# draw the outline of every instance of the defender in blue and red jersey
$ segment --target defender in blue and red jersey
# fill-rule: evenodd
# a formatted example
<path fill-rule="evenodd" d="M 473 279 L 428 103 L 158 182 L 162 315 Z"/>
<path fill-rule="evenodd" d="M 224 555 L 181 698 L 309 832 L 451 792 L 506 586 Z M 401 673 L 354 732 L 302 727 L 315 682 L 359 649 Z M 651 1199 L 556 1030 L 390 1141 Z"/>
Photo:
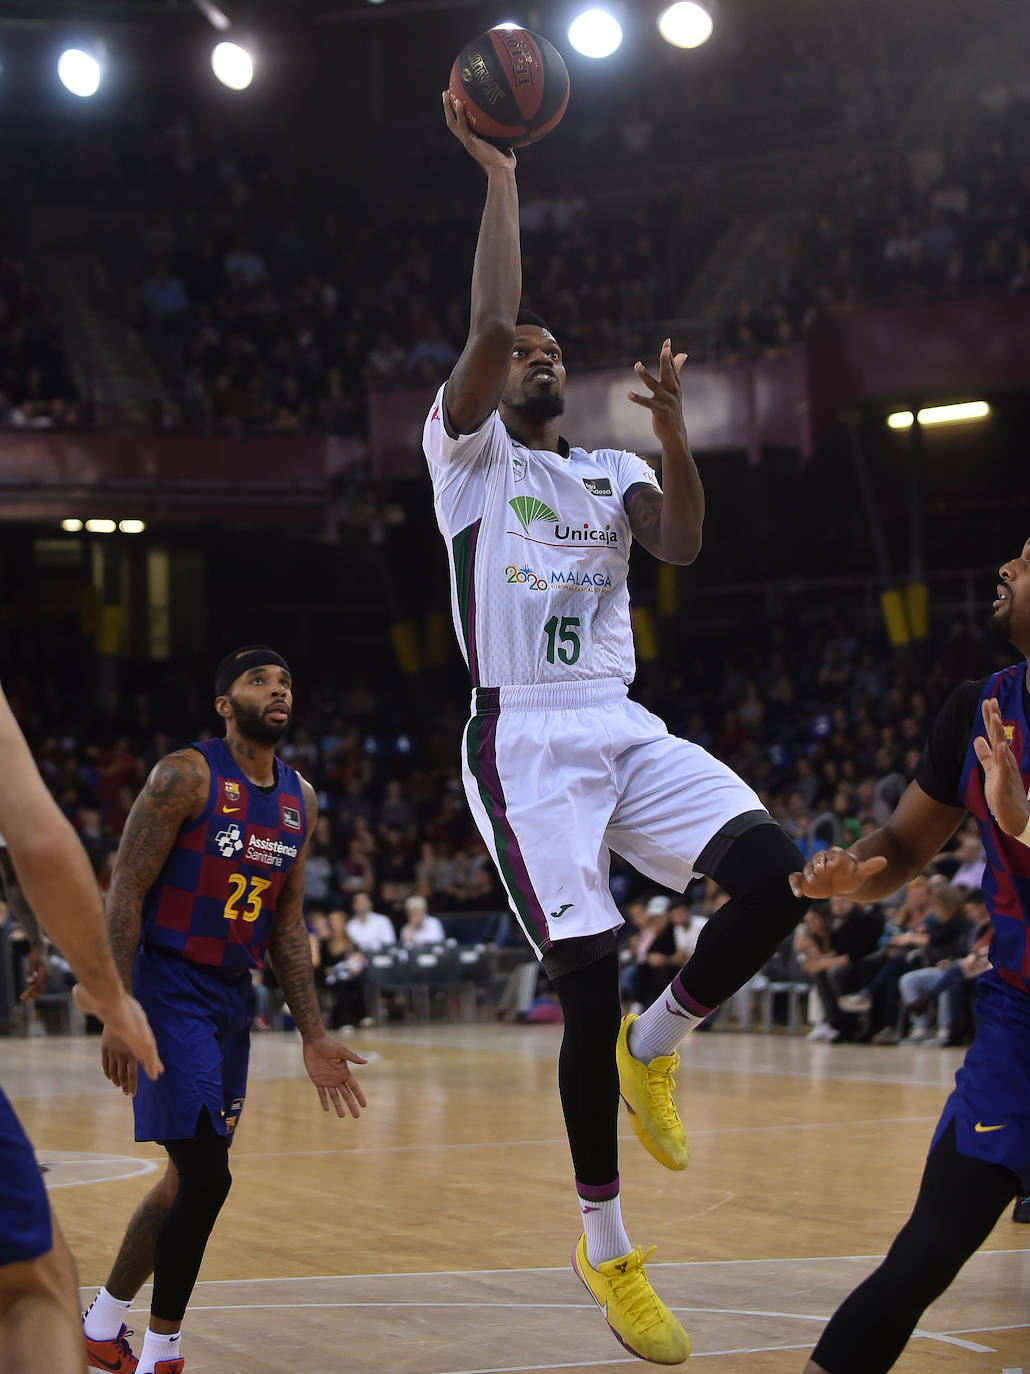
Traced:
<path fill-rule="evenodd" d="M 819 852 L 793 880 L 796 891 L 813 898 L 851 892 L 861 901 L 873 901 L 900 887 L 931 860 L 969 812 L 976 818 L 987 861 L 982 887 L 995 931 L 988 955 L 991 967 L 979 980 L 976 1033 L 935 1131 L 914 1210 L 880 1266 L 838 1309 L 819 1341 L 804 1374 L 885 1374 L 898 1358 L 925 1308 L 945 1290 L 966 1260 L 982 1244 L 1013 1197 L 1030 1194 L 1030 667 L 1030 543 L 1027 539 L 1019 556 L 1002 565 L 991 625 L 1025 657 L 983 681 L 963 684 L 952 693 L 936 718 L 914 779 L 887 824 L 849 849 Z M 856 876 L 857 862 L 881 858 L 881 871 L 861 882 Z"/>
<path fill-rule="evenodd" d="M 135 1057 L 116 1036 L 104 1032 L 101 1054 L 106 1075 L 134 1098 L 135 1139 L 161 1143 L 170 1158 L 164 1178 L 138 1205 L 108 1279 L 83 1318 L 90 1367 L 118 1374 L 181 1374 L 180 1327 L 212 1228 L 230 1188 L 228 1149 L 245 1100 L 249 1044 L 249 975 L 270 955 L 287 1004 L 302 1036 L 304 1064 L 325 1109 L 357 1116 L 366 1102 L 347 1062 L 367 1062 L 327 1034 L 320 1017 L 302 909 L 304 854 L 318 816 L 312 786 L 276 757 L 275 747 L 290 725 L 293 693 L 291 672 L 282 656 L 266 646 L 246 646 L 225 657 L 215 675 L 215 709 L 226 722 L 225 738 L 200 742 L 166 756 L 156 765 L 127 820 L 117 855 L 108 902 L 108 924 L 119 970 L 151 1018 L 166 1070 L 158 1084 L 137 1078 Z M 133 1298 L 152 1272 L 155 1276 L 150 1321 L 138 1363 L 130 1351 L 124 1321 Z"/>

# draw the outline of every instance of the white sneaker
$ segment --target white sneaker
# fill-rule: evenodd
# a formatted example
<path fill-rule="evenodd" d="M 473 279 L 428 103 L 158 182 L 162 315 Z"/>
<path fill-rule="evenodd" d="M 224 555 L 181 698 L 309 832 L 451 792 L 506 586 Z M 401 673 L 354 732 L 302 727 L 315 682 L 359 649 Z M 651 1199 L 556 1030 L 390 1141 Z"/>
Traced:
<path fill-rule="evenodd" d="M 839 1039 L 840 1032 L 828 1022 L 818 1023 L 807 1035 L 805 1039 L 832 1042 Z"/>

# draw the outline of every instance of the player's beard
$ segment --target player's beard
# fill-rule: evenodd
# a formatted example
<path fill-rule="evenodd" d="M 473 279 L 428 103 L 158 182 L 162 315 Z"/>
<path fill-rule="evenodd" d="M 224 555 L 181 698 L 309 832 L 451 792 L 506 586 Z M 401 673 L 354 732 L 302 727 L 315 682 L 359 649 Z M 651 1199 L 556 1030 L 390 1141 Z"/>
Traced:
<path fill-rule="evenodd" d="M 240 734 L 245 738 L 255 743 L 276 745 L 288 731 L 291 721 L 289 717 L 284 724 L 272 723 L 262 711 L 239 703 L 230 696 L 229 700 L 233 711 L 233 720 Z"/>
<path fill-rule="evenodd" d="M 1011 644 L 1011 598 L 1001 609 L 993 611 L 987 623 L 989 629 L 996 642 L 1001 646 Z"/>
<path fill-rule="evenodd" d="M 533 419 L 551 419 L 563 414 L 565 407 L 565 397 L 557 391 L 544 391 L 528 395 L 524 393 L 520 401 L 511 405 L 509 409 Z"/>

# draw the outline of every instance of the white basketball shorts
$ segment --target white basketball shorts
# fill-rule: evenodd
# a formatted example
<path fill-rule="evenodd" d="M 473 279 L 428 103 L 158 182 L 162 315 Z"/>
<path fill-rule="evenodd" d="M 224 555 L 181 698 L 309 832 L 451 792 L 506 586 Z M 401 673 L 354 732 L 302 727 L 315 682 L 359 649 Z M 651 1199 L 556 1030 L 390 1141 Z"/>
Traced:
<path fill-rule="evenodd" d="M 615 930 L 624 923 L 608 888 L 610 851 L 615 851 L 659 885 L 682 892 L 694 874 L 694 862 L 721 827 L 742 813 L 764 810 L 756 793 L 723 764 L 695 744 L 671 735 L 662 721 L 627 696 L 626 685 L 619 679 L 475 689 L 463 743 L 463 777 L 470 808 L 506 889 L 512 909 L 540 958 L 554 941 Z"/>

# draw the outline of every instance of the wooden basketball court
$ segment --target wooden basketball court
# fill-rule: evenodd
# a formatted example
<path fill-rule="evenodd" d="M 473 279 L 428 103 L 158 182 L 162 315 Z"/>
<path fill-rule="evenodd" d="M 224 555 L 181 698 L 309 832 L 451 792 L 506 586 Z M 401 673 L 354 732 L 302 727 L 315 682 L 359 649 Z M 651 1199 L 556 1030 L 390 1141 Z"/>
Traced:
<path fill-rule="evenodd" d="M 255 1035 L 249 1096 L 231 1157 L 235 1184 L 209 1246 L 182 1340 L 188 1374 L 484 1374 L 647 1367 L 622 1351 L 568 1264 L 579 1225 L 555 1080 L 560 1027 L 491 1024 L 390 1027 L 356 1033 L 350 1043 L 377 1058 L 360 1074 L 371 1106 L 358 1122 L 323 1115 L 302 1069 L 298 1040 L 292 1032 Z M 717 1032 L 691 1037 L 677 1093 L 694 1154 L 686 1174 L 670 1174 L 651 1161 L 625 1127 L 622 1167 L 624 1213 L 633 1240 L 657 1247 L 651 1277 L 693 1337 L 695 1363 L 714 1374 L 798 1374 L 827 1316 L 880 1256 L 910 1209 L 930 1134 L 961 1054 L 932 1047 L 873 1048 L 816 1044 L 791 1036 Z M 130 1103 L 102 1078 L 96 1038 L 49 1038 L 0 1041 L 0 1078 L 36 1144 L 88 1298 L 104 1278 L 128 1217 L 163 1163 L 155 1146 L 133 1144 Z M 1005 1217 L 947 1295 L 926 1314 L 920 1334 L 896 1368 L 905 1374 L 1030 1374 L 1030 1231 Z M 141 1334 L 150 1292 L 145 1288 L 129 1323 Z"/>

